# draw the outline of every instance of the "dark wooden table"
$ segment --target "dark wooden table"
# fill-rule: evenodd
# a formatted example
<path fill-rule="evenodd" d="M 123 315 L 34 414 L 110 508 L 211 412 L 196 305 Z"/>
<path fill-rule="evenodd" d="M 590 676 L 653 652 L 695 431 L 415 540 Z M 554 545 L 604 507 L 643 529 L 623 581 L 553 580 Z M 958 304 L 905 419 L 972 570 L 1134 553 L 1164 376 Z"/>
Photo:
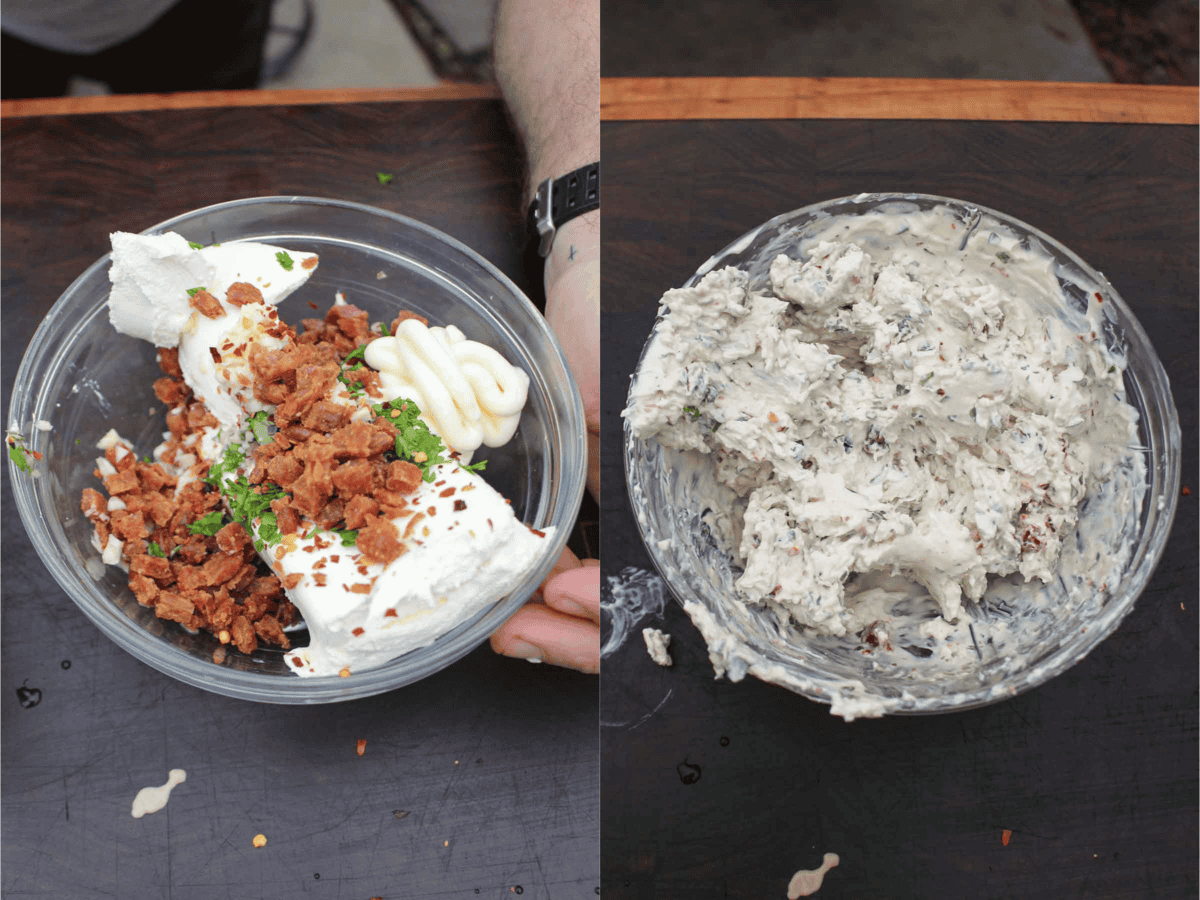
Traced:
<path fill-rule="evenodd" d="M 24 533 L 3 469 L 3 587 L 0 782 L 3 824 L 2 891 L 5 898 L 263 898 L 594 897 L 598 890 L 597 678 L 496 656 L 485 646 L 425 681 L 375 698 L 316 708 L 277 707 L 230 700 L 174 681 L 129 656 L 95 629 L 43 568 Z M 432 102 L 334 103 L 14 117 L 3 119 L 3 414 L 22 353 L 43 315 L 77 275 L 108 250 L 109 231 L 140 231 L 166 218 L 214 202 L 270 194 L 316 195 L 371 204 L 419 219 L 465 242 L 523 286 L 520 152 L 499 100 L 483 99 Z M 162 784 L 175 766 L 189 773 L 161 813 L 134 820 L 129 808 L 140 787 Z M 270 842 L 260 850 L 250 844 L 259 832 Z M 381 186 L 376 172 L 394 173 L 394 181 Z M 369 741 L 362 757 L 356 755 L 357 739 Z"/>
<path fill-rule="evenodd" d="M 776 214 L 821 200 L 868 191 L 917 191 L 967 199 L 1014 215 L 1059 239 L 1105 272 L 1145 326 L 1170 376 L 1183 433 L 1183 495 L 1164 559 L 1130 617 L 1086 659 L 1046 685 L 1006 702 L 960 714 L 842 722 L 821 705 L 755 679 L 715 682 L 703 640 L 679 605 L 668 599 L 662 618 L 649 615 L 602 665 L 602 886 L 608 898 L 782 898 L 795 870 L 816 868 L 827 851 L 841 855 L 817 897 L 835 898 L 1189 898 L 1197 893 L 1197 194 L 1197 132 L 1192 126 L 944 121 L 812 120 L 737 121 L 737 104 L 704 106 L 729 121 L 604 122 L 602 133 L 605 166 L 603 294 L 603 570 L 609 578 L 628 566 L 652 571 L 622 486 L 621 418 L 629 381 L 664 289 L 680 285 L 715 251 Z M 672 634 L 673 669 L 652 664 L 638 634 L 648 624 Z M 670 113 L 670 103 L 654 107 L 654 118 Z"/>

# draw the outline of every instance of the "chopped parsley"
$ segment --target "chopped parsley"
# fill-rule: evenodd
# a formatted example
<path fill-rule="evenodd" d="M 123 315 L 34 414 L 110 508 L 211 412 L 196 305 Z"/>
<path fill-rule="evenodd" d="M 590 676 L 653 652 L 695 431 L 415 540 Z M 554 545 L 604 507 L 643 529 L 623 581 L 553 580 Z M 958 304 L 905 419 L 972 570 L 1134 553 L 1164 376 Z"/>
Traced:
<path fill-rule="evenodd" d="M 256 486 L 250 484 L 246 476 L 237 474 L 237 469 L 247 457 L 240 444 L 231 444 L 220 461 L 210 467 L 209 473 L 204 480 L 219 489 L 225 498 L 232 521 L 242 525 L 248 534 L 253 534 L 252 525 L 258 519 L 258 537 L 254 539 L 255 550 L 261 551 L 265 545 L 275 545 L 282 537 L 277 525 L 276 515 L 270 509 L 271 501 L 291 496 L 282 488 L 268 481 Z M 220 523 L 213 527 L 212 517 L 221 515 L 214 511 L 189 527 L 194 533 L 214 534 L 221 528 Z M 198 531 L 195 526 L 204 521 L 204 531 Z M 230 480 L 225 480 L 228 475 L 235 476 Z"/>
<path fill-rule="evenodd" d="M 341 537 L 342 545 L 346 547 L 351 547 L 355 545 L 357 539 L 358 531 L 356 530 L 335 530 L 337 534 Z"/>
<path fill-rule="evenodd" d="M 996 254 L 997 259 L 1001 262 L 1006 264 L 1010 262 L 1012 258 L 1010 254 L 1005 251 L 1001 251 Z"/>
<path fill-rule="evenodd" d="M 207 290 L 207 287 L 201 286 L 187 289 L 187 293 L 189 297 L 193 297 L 199 292 Z"/>
<path fill-rule="evenodd" d="M 398 432 L 395 442 L 395 452 L 398 457 L 412 462 L 421 468 L 423 481 L 430 482 L 434 480 L 433 466 L 447 462 L 446 448 L 439 436 L 431 431 L 419 417 L 421 411 L 413 401 L 402 398 L 398 398 L 388 402 L 370 406 L 374 415 L 383 418 L 397 428 Z M 458 464 L 464 469 L 477 473 L 486 468 L 486 459 L 469 465 Z"/>
<path fill-rule="evenodd" d="M 192 241 L 189 241 L 188 244 L 191 249 L 198 250 L 203 249 L 203 245 L 200 243 Z"/>
<path fill-rule="evenodd" d="M 166 555 L 160 546 L 157 542 L 150 542 L 147 549 L 147 554 L 151 556 L 162 558 L 166 558 Z"/>
<path fill-rule="evenodd" d="M 376 174 L 377 179 L 381 185 L 388 185 L 395 177 L 393 173 L 378 172 Z"/>
<path fill-rule="evenodd" d="M 294 264 L 292 259 L 289 254 L 284 251 L 278 251 L 275 256 L 278 262 L 285 271 L 291 271 Z"/>
<path fill-rule="evenodd" d="M 190 533 L 207 536 L 214 536 L 224 525 L 224 517 L 220 511 L 213 511 L 198 519 L 188 526 Z"/>
<path fill-rule="evenodd" d="M 6 441 L 8 445 L 8 454 L 11 461 L 15 464 L 19 471 L 26 473 L 30 472 L 31 467 L 26 455 L 28 451 L 20 442 L 16 436 L 8 435 Z"/>
<path fill-rule="evenodd" d="M 699 409 L 693 406 L 683 406 L 683 412 L 689 415 L 694 420 L 700 417 L 701 413 Z"/>
<path fill-rule="evenodd" d="M 383 336 L 391 336 L 388 323 L 385 321 L 379 323 L 380 331 Z"/>
<path fill-rule="evenodd" d="M 364 356 L 367 345 L 363 344 L 351 351 L 342 361 L 338 380 L 344 384 L 351 397 L 357 399 L 365 393 L 365 389 L 360 381 L 353 381 L 348 377 L 348 373 L 356 371 L 364 366 Z M 354 363 L 348 366 L 350 362 Z"/>
<path fill-rule="evenodd" d="M 253 435 L 257 443 L 264 444 L 273 440 L 273 436 L 269 430 L 270 422 L 268 414 L 265 410 L 260 410 L 251 416 L 247 422 L 248 429 Z"/>
<path fill-rule="evenodd" d="M 927 383 L 932 379 L 934 373 L 932 371 L 928 373 L 924 377 L 920 382 L 921 386 Z"/>

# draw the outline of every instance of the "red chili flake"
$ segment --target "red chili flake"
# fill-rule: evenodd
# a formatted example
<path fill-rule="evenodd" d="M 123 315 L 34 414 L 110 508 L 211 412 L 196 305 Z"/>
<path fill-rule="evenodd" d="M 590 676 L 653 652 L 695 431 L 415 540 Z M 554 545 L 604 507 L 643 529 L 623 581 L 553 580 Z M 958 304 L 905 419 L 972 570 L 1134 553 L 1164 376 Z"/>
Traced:
<path fill-rule="evenodd" d="M 428 509 L 428 515 L 432 517 L 436 515 L 436 507 L 430 506 Z"/>
<path fill-rule="evenodd" d="M 489 517 L 487 520 L 489 526 L 489 530 L 494 530 L 494 526 L 492 521 Z"/>
<path fill-rule="evenodd" d="M 365 633 L 364 629 L 361 627 L 357 627 L 352 630 L 352 636 L 359 636 Z"/>
<path fill-rule="evenodd" d="M 393 608 L 389 608 L 385 610 L 384 617 L 398 617 L 397 611 Z"/>
<path fill-rule="evenodd" d="M 528 529 L 533 533 L 539 537 L 543 538 L 546 536 L 545 533 L 534 528 Z"/>
<path fill-rule="evenodd" d="M 222 357 L 216 347 L 210 347 L 209 350 L 214 362 L 219 363 L 222 361 Z"/>
<path fill-rule="evenodd" d="M 1191 492 L 1189 487 L 1186 485 L 1182 485 L 1182 495 L 1186 496 L 1190 496 Z"/>
<path fill-rule="evenodd" d="M 309 301 L 308 304 L 314 310 L 319 308 L 317 304 L 315 302 Z"/>
<path fill-rule="evenodd" d="M 1100 293 L 1096 291 L 1094 295 L 1098 303 L 1103 303 L 1103 299 Z"/>
<path fill-rule="evenodd" d="M 1008 846 L 1012 835 L 1012 831 L 1008 829 L 1002 830 L 1001 841 L 1003 846 Z"/>
<path fill-rule="evenodd" d="M 456 488 L 452 486 L 441 491 L 438 496 L 444 498 L 452 496 L 456 492 Z"/>
<path fill-rule="evenodd" d="M 367 742 L 365 739 L 358 739 L 356 745 L 356 751 L 358 756 L 362 756 L 364 755 Z"/>

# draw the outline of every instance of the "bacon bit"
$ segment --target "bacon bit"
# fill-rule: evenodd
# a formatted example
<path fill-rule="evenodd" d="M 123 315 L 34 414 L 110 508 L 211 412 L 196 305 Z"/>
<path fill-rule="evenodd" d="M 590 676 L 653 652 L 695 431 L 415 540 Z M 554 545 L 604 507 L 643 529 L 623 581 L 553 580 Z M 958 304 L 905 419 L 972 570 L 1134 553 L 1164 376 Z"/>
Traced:
<path fill-rule="evenodd" d="M 453 508 L 455 512 L 460 512 L 466 509 L 467 505 L 465 501 L 459 499 L 454 501 L 454 505 Z"/>
<path fill-rule="evenodd" d="M 409 538 L 418 522 L 425 518 L 425 513 L 416 513 L 407 523 L 403 536 L 405 539 Z"/>
<path fill-rule="evenodd" d="M 1103 299 L 1100 293 L 1095 291 L 1094 296 L 1098 303 L 1103 303 Z"/>
<path fill-rule="evenodd" d="M 302 573 L 293 573 L 281 579 L 286 589 L 290 589 L 294 588 L 300 583 L 303 578 Z"/>
<path fill-rule="evenodd" d="M 355 583 L 349 587 L 350 592 L 363 594 L 370 593 L 371 588 L 371 584 Z M 352 633 L 356 635 L 362 632 L 362 628 L 356 628 Z"/>
<path fill-rule="evenodd" d="M 389 608 L 385 610 L 384 617 L 398 617 L 397 611 L 393 608 Z"/>
<path fill-rule="evenodd" d="M 306 258 L 300 262 L 301 268 L 308 269 L 315 268 L 318 263 L 318 257 L 314 255 Z"/>
<path fill-rule="evenodd" d="M 1183 496 L 1190 496 L 1191 492 L 1190 488 L 1186 484 L 1182 486 L 1181 492 Z"/>
<path fill-rule="evenodd" d="M 338 672 L 339 677 L 345 678 L 350 677 L 351 673 L 349 666 L 343 668 Z"/>
<path fill-rule="evenodd" d="M 768 413 L 768 421 L 774 424 L 778 422 L 778 416 L 773 412 Z"/>
<path fill-rule="evenodd" d="M 303 662 L 301 658 L 297 656 L 292 656 L 292 662 L 297 666 L 302 666 Z"/>
<path fill-rule="evenodd" d="M 323 573 L 314 573 L 313 577 L 314 581 L 317 586 L 326 586 L 327 582 L 327 575 Z"/>
<path fill-rule="evenodd" d="M 428 514 L 431 518 L 436 515 L 436 507 L 430 506 L 428 509 Z"/>
<path fill-rule="evenodd" d="M 1012 831 L 1008 829 L 1002 830 L 1001 841 L 1003 846 L 1008 846 L 1012 835 Z"/>
<path fill-rule="evenodd" d="M 254 836 L 252 840 L 252 845 L 256 848 L 261 848 L 267 845 L 267 837 L 261 833 Z"/>
<path fill-rule="evenodd" d="M 340 560 L 340 554 L 334 554 L 329 557 L 329 559 L 332 563 L 337 564 Z"/>
<path fill-rule="evenodd" d="M 357 627 L 352 630 L 352 636 L 359 636 L 365 633 L 364 629 L 360 627 Z"/>
<path fill-rule="evenodd" d="M 214 664 L 220 665 L 224 663 L 227 657 L 227 650 L 223 645 L 214 650 L 212 656 L 212 660 Z"/>
<path fill-rule="evenodd" d="M 357 742 L 356 751 L 358 756 L 364 756 L 365 750 L 367 744 L 367 740 L 363 739 L 358 739 Z"/>
<path fill-rule="evenodd" d="M 450 497 L 455 493 L 456 489 L 454 486 L 451 486 L 442 490 L 438 496 L 444 498 Z"/>
<path fill-rule="evenodd" d="M 189 298 L 189 305 L 206 317 L 215 320 L 224 315 L 224 310 L 218 300 L 205 290 L 200 290 Z"/>
<path fill-rule="evenodd" d="M 222 645 L 229 643 L 231 639 L 231 635 L 229 631 L 223 628 L 218 634 L 218 639 Z"/>

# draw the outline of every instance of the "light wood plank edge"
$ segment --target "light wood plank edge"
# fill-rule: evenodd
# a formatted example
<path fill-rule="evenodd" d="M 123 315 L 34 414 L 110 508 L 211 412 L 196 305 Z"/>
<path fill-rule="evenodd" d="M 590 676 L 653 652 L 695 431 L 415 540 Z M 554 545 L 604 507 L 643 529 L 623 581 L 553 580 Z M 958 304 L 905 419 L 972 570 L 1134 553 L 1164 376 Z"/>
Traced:
<path fill-rule="evenodd" d="M 601 81 L 601 121 L 716 119 L 925 119 L 1170 124 L 1200 124 L 1200 89 L 1195 87 L 979 80 L 848 78 L 606 78 Z"/>
<path fill-rule="evenodd" d="M 112 95 L 0 101 L 0 118 L 82 114 L 136 112 L 150 110 L 321 104 L 496 99 L 501 97 L 498 87 L 493 84 L 444 84 L 435 86 L 404 88 L 258 90 Z"/>

